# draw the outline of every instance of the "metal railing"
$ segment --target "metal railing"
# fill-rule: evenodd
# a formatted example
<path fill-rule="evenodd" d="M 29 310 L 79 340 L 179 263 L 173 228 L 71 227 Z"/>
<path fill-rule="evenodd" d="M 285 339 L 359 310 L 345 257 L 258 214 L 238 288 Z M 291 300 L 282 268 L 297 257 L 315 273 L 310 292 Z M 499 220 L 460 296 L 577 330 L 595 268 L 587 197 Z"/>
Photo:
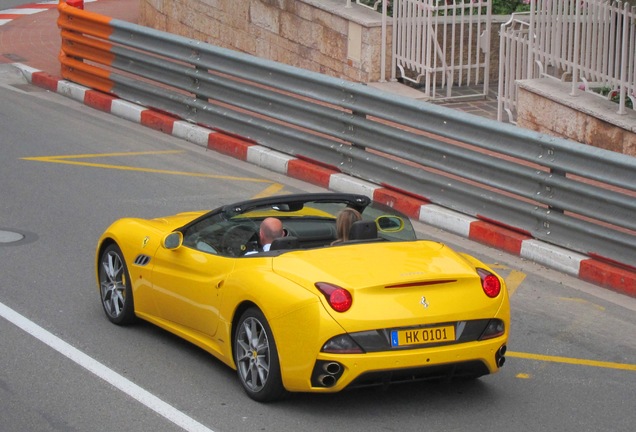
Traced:
<path fill-rule="evenodd" d="M 475 0 L 471 1 L 459 0 L 446 1 L 432 0 L 394 0 L 393 5 L 393 37 L 392 41 L 393 57 L 392 78 L 395 80 L 398 68 L 401 78 L 419 84 L 423 81 L 425 95 L 432 99 L 442 99 L 459 98 L 452 94 L 453 87 L 472 86 L 481 86 L 483 92 L 472 95 L 472 97 L 488 95 L 490 59 L 491 0 Z"/>
<path fill-rule="evenodd" d="M 419 101 L 401 98 L 372 88 L 209 45 L 205 43 L 75 9 L 62 3 L 59 7 L 62 42 L 61 62 L 63 78 L 116 95 L 123 99 L 167 112 L 186 120 L 242 137 L 286 154 L 317 161 L 343 173 L 394 188 L 440 205 L 529 235 L 538 239 L 636 269 L 636 158 L 548 136 Z"/>
<path fill-rule="evenodd" d="M 528 63 L 531 57 L 529 53 L 529 40 L 530 28 L 526 13 L 511 14 L 511 20 L 501 25 L 500 40 L 499 72 L 498 93 L 498 112 L 497 117 L 498 121 L 504 121 L 504 114 L 508 115 L 505 121 L 515 124 L 517 116 L 516 110 L 517 100 L 517 90 L 516 81 L 528 79 L 532 76 Z"/>
<path fill-rule="evenodd" d="M 498 119 L 502 121 L 504 112 L 508 114 L 508 121 L 515 121 L 516 92 L 513 80 L 546 77 L 571 82 L 571 93 L 575 94 L 580 89 L 616 101 L 618 114 L 624 114 L 628 104 L 636 110 L 636 8 L 619 1 L 595 0 L 532 0 L 529 14 L 516 15 L 500 28 L 500 82 Z"/>
<path fill-rule="evenodd" d="M 355 0 L 355 3 L 360 6 L 368 8 L 377 11 L 379 6 L 383 1 L 384 0 L 375 0 L 371 1 L 371 0 L 366 1 L 362 0 Z M 352 0 L 346 0 L 346 8 L 351 8 L 352 6 L 351 7 Z"/>

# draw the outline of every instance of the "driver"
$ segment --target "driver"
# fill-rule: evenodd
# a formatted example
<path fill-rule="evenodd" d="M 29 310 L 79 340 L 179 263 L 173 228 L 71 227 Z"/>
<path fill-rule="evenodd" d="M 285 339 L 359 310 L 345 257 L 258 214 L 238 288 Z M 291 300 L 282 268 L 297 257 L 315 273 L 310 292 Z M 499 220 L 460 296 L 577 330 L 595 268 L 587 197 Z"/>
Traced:
<path fill-rule="evenodd" d="M 271 243 L 275 239 L 284 236 L 283 226 L 282 222 L 278 219 L 273 217 L 268 217 L 261 222 L 259 233 L 259 237 L 261 248 L 260 252 L 266 252 L 270 250 Z M 258 252 L 256 251 L 247 252 L 246 255 Z"/>

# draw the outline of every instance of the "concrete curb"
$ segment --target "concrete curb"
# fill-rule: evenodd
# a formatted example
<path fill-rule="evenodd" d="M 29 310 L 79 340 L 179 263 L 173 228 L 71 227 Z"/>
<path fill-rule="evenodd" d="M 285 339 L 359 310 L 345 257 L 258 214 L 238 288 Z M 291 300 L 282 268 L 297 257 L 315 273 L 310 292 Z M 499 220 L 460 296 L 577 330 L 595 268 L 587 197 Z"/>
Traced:
<path fill-rule="evenodd" d="M 537 240 L 525 233 L 500 226 L 453 211 L 428 202 L 424 197 L 414 196 L 386 185 L 379 185 L 345 175 L 334 169 L 297 157 L 286 155 L 237 136 L 232 136 L 189 123 L 172 116 L 125 101 L 113 96 L 78 85 L 22 64 L 14 63 L 30 83 L 71 98 L 88 106 L 169 134 L 195 144 L 282 174 L 338 192 L 360 193 L 400 210 L 411 218 L 540 264 L 623 294 L 636 297 L 636 269 L 621 268 L 572 251 Z"/>

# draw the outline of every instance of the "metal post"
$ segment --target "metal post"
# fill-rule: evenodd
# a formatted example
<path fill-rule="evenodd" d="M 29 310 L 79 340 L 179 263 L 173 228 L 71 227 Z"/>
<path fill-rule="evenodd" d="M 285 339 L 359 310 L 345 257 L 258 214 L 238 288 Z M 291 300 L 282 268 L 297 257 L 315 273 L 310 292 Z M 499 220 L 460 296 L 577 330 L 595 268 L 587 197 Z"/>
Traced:
<path fill-rule="evenodd" d="M 623 7 L 622 34 L 621 58 L 620 83 L 621 81 L 619 107 L 618 114 L 622 115 L 626 114 L 625 106 L 626 102 L 626 95 L 627 91 L 626 84 L 627 80 L 628 48 L 628 42 L 629 44 L 628 35 L 630 22 L 628 16 L 628 9 L 631 5 L 626 2 Z"/>
<path fill-rule="evenodd" d="M 67 5 L 73 7 L 83 10 L 84 8 L 84 0 L 66 0 Z"/>
<path fill-rule="evenodd" d="M 572 73 L 571 96 L 578 96 L 577 90 L 578 86 L 577 84 L 579 77 L 579 67 L 580 45 L 581 17 L 580 2 L 576 2 L 575 13 L 575 30 L 574 41 L 573 62 Z"/>
<path fill-rule="evenodd" d="M 381 35 L 382 39 L 381 44 L 381 65 L 380 82 L 386 82 L 386 71 L 385 73 L 386 65 L 386 54 L 387 46 L 386 42 L 387 22 L 387 0 L 382 0 L 382 26 Z"/>

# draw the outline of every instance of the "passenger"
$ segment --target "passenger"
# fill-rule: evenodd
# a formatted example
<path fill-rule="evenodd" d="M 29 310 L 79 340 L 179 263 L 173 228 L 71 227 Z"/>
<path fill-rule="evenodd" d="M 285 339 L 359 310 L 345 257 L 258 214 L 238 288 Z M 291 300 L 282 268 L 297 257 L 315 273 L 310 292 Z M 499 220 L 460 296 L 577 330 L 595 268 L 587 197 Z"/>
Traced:
<path fill-rule="evenodd" d="M 282 223 L 278 218 L 268 217 L 262 221 L 259 232 L 259 236 L 261 248 L 261 251 L 265 252 L 270 250 L 270 247 L 273 240 L 280 237 L 283 237 L 284 233 Z"/>
<path fill-rule="evenodd" d="M 349 235 L 350 229 L 353 223 L 362 219 L 361 214 L 356 210 L 352 208 L 347 207 L 342 210 L 338 215 L 336 222 L 336 227 L 337 239 L 331 244 L 334 245 L 349 240 Z"/>

